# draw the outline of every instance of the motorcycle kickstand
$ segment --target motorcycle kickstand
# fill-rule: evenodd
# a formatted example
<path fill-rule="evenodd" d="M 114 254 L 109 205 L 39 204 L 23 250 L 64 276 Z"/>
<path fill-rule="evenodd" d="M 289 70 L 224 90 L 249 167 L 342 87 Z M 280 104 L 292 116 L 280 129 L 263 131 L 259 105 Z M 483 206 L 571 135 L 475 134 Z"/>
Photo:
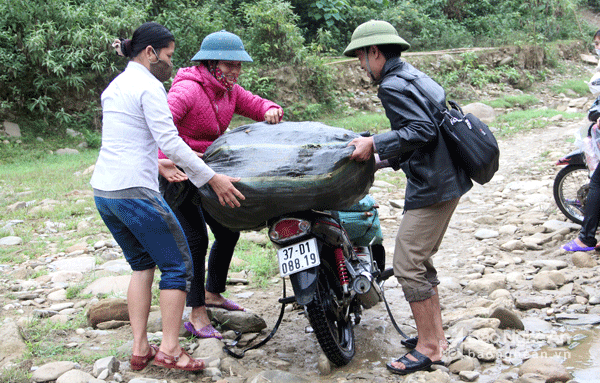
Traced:
<path fill-rule="evenodd" d="M 239 354 L 230 349 L 230 347 L 235 347 L 241 338 L 242 337 L 242 333 L 238 331 L 235 331 L 237 336 L 235 340 L 229 345 L 225 345 L 222 350 L 229 355 L 237 359 L 240 359 L 244 357 L 246 351 L 252 350 L 262 346 L 268 342 L 275 334 L 277 332 L 278 328 L 282 321 L 284 314 L 286 305 L 295 301 L 295 297 L 293 296 L 286 299 L 286 291 L 285 278 L 283 278 L 283 297 L 278 300 L 282 305 L 278 319 L 269 335 L 262 340 L 258 343 L 252 346 L 246 348 L 242 350 Z"/>

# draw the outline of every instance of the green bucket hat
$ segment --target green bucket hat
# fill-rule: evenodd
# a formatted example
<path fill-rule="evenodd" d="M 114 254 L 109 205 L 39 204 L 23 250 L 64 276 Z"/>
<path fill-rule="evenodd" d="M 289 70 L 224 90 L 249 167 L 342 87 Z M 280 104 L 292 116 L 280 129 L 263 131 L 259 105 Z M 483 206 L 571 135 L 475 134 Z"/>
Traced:
<path fill-rule="evenodd" d="M 403 51 L 408 50 L 411 45 L 399 36 L 397 30 L 388 22 L 380 20 L 371 20 L 358 26 L 352 34 L 351 41 L 343 53 L 345 56 L 352 57 L 356 56 L 355 50 L 369 46 L 378 45 L 395 44 L 400 46 L 400 50 Z"/>

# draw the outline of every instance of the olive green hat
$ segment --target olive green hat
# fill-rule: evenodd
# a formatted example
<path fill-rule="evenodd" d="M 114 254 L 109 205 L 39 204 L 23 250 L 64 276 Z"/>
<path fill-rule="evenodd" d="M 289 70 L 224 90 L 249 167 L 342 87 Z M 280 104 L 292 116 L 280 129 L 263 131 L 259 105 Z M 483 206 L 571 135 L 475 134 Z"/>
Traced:
<path fill-rule="evenodd" d="M 357 49 L 375 45 L 395 44 L 400 46 L 400 50 L 403 51 L 408 50 L 411 45 L 399 36 L 397 30 L 388 22 L 380 20 L 371 20 L 358 26 L 352 34 L 351 41 L 343 53 L 346 56 L 352 57 L 357 56 L 355 52 Z"/>

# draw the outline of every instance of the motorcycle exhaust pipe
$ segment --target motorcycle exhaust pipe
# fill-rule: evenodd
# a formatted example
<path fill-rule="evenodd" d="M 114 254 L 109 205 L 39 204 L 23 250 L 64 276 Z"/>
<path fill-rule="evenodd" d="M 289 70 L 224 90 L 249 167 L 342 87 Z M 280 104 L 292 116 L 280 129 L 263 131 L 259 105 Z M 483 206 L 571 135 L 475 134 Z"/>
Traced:
<path fill-rule="evenodd" d="M 353 288 L 356 293 L 359 300 L 366 310 L 372 307 L 383 300 L 380 287 L 373 279 L 371 274 L 367 272 L 362 272 L 355 277 L 353 284 Z"/>

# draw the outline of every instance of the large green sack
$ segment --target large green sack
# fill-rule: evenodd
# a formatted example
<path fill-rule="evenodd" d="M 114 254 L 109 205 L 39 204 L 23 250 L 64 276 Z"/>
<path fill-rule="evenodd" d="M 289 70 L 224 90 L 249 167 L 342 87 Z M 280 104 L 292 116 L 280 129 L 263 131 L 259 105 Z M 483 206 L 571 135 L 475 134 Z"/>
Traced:
<path fill-rule="evenodd" d="M 355 147 L 347 147 L 348 142 L 360 135 L 348 130 L 328 126 L 318 122 L 284 122 L 274 125 L 262 122 L 240 127 L 219 137 L 205 152 L 203 159 L 215 172 L 234 177 L 240 177 L 241 181 L 233 185 L 247 198 L 241 202 L 241 207 L 231 208 L 220 204 L 216 195 L 210 186 L 205 185 L 199 189 L 203 208 L 222 225 L 237 231 L 263 228 L 269 219 L 288 213 L 312 209 L 321 210 L 342 210 L 355 204 L 367 194 L 374 180 L 374 159 L 361 163 L 348 159 Z"/>

